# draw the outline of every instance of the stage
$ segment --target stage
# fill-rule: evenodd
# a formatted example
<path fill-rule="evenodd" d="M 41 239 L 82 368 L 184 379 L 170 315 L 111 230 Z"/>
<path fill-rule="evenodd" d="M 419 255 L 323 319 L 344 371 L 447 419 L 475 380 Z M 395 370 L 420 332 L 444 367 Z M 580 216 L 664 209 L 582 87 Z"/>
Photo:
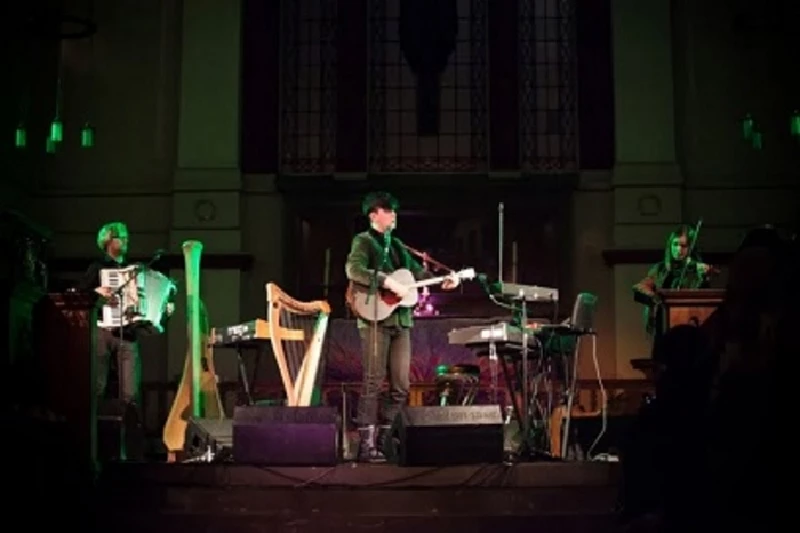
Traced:
<path fill-rule="evenodd" d="M 222 532 L 231 533 L 367 530 L 376 531 L 482 531 L 602 532 L 615 530 L 618 464 L 541 462 L 429 468 L 346 463 L 333 467 L 272 468 L 233 464 L 106 464 L 97 484 L 99 531 L 158 533 L 162 531 Z"/>

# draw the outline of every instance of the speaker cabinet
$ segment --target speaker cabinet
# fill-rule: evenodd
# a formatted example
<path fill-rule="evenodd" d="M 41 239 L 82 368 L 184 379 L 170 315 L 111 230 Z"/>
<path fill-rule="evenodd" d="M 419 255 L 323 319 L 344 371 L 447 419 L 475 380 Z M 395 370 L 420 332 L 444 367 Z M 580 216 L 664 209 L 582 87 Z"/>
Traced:
<path fill-rule="evenodd" d="M 234 462 L 266 465 L 307 466 L 336 465 L 338 458 L 338 414 L 335 407 L 240 406 L 234 410 L 233 437 Z"/>
<path fill-rule="evenodd" d="M 388 457 L 403 466 L 435 466 L 502 462 L 504 453 L 503 417 L 499 405 L 481 405 L 479 406 L 439 406 L 405 407 L 398 414 L 394 422 L 389 441 L 386 446 Z"/>
<path fill-rule="evenodd" d="M 186 459 L 197 458 L 205 455 L 207 460 L 221 461 L 230 459 L 232 452 L 232 444 L 233 436 L 232 421 L 228 419 L 200 419 L 190 418 L 187 424 L 184 443 L 184 451 Z"/>
<path fill-rule="evenodd" d="M 136 408 L 117 400 L 104 400 L 98 403 L 97 418 L 97 457 L 101 462 L 110 461 L 144 461 L 145 437 Z"/>

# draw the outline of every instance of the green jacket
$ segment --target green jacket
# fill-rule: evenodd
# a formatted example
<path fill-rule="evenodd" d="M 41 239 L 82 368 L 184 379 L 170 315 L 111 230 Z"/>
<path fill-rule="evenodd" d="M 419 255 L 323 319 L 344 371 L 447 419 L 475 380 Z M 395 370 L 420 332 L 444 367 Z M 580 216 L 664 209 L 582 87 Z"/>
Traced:
<path fill-rule="evenodd" d="M 383 235 L 371 229 L 356 235 L 352 242 L 351 249 L 345 264 L 345 273 L 350 282 L 369 288 L 377 269 L 377 283 L 380 288 L 389 273 L 401 268 L 409 269 L 417 280 L 427 279 L 433 277 L 432 273 L 423 269 L 421 265 L 413 258 L 400 240 L 391 236 L 391 243 L 387 260 L 383 265 L 379 265 L 384 253 L 384 244 Z M 398 307 L 389 317 L 378 324 L 387 327 L 397 326 L 408 328 L 413 327 L 413 308 Z M 371 323 L 358 317 L 358 327 L 368 327 Z"/>
<path fill-rule="evenodd" d="M 690 289 L 709 288 L 709 283 L 707 277 L 698 274 L 696 269 L 692 268 L 687 269 L 686 275 L 679 287 L 677 283 L 680 271 L 678 267 L 669 268 L 662 261 L 651 266 L 646 275 L 640 282 L 633 286 L 634 300 L 645 305 L 644 314 L 645 329 L 648 335 L 655 335 L 663 333 L 666 317 L 661 311 L 658 295 L 658 291 L 662 289 Z"/>

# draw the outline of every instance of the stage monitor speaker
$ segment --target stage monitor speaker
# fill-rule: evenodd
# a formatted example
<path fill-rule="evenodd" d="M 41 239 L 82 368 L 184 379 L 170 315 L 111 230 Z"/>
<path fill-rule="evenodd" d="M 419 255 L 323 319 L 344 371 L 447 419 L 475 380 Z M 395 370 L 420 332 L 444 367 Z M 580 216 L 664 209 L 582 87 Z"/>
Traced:
<path fill-rule="evenodd" d="M 338 464 L 338 414 L 335 407 L 240 406 L 234 410 L 233 447 L 234 460 L 238 463 L 293 466 L 328 466 Z"/>
<path fill-rule="evenodd" d="M 601 435 L 603 427 L 602 416 L 574 417 L 571 422 L 570 441 L 573 455 L 577 459 L 586 459 L 589 452 L 594 456 L 601 454 L 619 455 L 634 423 L 640 418 L 636 415 L 617 415 L 608 417 L 605 432 Z"/>
<path fill-rule="evenodd" d="M 200 419 L 190 418 L 187 424 L 184 445 L 185 460 L 192 461 L 202 460 L 207 461 L 220 461 L 229 460 L 232 454 L 233 432 L 233 422 L 229 419 Z"/>
<path fill-rule="evenodd" d="M 136 408 L 117 400 L 104 400 L 98 401 L 97 414 L 97 456 L 100 461 L 124 461 L 128 460 L 139 461 L 144 460 L 145 442 L 145 437 Z"/>
<path fill-rule="evenodd" d="M 504 427 L 502 414 L 499 405 L 477 405 L 475 406 L 438 406 L 406 407 L 402 409 L 395 419 L 386 451 L 389 459 L 397 462 L 403 466 L 435 466 L 502 462 L 504 455 Z"/>

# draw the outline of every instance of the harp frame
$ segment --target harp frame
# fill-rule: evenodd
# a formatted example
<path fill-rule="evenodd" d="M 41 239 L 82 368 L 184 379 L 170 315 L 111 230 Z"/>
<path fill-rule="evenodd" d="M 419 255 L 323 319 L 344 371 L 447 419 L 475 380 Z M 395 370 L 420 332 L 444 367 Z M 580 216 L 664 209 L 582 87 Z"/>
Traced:
<path fill-rule="evenodd" d="M 287 405 L 291 407 L 305 407 L 310 406 L 313 390 L 319 368 L 324 341 L 331 311 L 329 303 L 323 300 L 304 302 L 299 301 L 290 296 L 275 283 L 266 283 L 267 312 L 270 340 L 287 397 Z M 304 330 L 281 324 L 282 312 L 285 308 L 291 314 L 303 316 L 318 315 L 310 341 L 306 344 L 296 379 L 292 378 L 282 340 L 296 342 L 300 340 L 307 341 Z M 291 344 L 287 350 L 292 348 Z"/>

